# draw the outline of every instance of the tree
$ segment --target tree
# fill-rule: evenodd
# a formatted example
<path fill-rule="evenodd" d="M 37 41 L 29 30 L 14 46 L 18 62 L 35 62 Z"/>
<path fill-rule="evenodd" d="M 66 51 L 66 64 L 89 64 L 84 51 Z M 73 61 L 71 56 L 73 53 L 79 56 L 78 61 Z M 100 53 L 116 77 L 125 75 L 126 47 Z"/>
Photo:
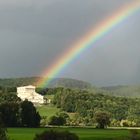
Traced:
<path fill-rule="evenodd" d="M 36 134 L 35 138 L 33 139 L 36 140 L 79 140 L 78 136 L 76 134 L 66 131 L 59 131 L 49 130 L 51 131 L 46 131 L 41 134 Z"/>
<path fill-rule="evenodd" d="M 15 127 L 19 126 L 20 122 L 20 116 L 19 109 L 19 105 L 18 103 L 10 102 L 3 102 L 5 103 L 1 103 L 0 106 L 0 111 L 2 120 L 6 127 Z"/>
<path fill-rule="evenodd" d="M 98 124 L 98 126 L 96 127 L 104 129 L 106 127 L 110 124 L 110 117 L 109 113 L 102 111 L 97 111 L 95 114 L 95 119 Z"/>
<path fill-rule="evenodd" d="M 47 124 L 52 125 L 59 125 L 57 126 L 64 125 L 66 122 L 66 118 L 64 118 L 61 116 L 52 116 L 50 119 L 49 123 Z"/>
<path fill-rule="evenodd" d="M 41 118 L 39 114 L 36 110 L 36 109 L 33 104 L 34 103 L 27 101 L 29 100 L 26 100 L 22 102 L 21 105 L 21 116 L 22 124 L 23 126 L 32 127 L 37 127 L 41 124 L 40 123 Z"/>

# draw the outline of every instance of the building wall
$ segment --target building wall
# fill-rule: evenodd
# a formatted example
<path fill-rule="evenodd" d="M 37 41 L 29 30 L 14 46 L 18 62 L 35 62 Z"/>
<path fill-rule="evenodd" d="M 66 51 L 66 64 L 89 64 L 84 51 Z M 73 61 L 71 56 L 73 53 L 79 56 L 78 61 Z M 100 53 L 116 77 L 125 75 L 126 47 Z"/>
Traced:
<path fill-rule="evenodd" d="M 34 103 L 38 103 L 43 104 L 44 103 L 44 99 L 42 95 L 39 95 L 39 94 L 35 92 L 35 87 L 33 86 L 26 86 L 22 87 L 18 87 L 17 90 L 17 96 L 21 98 L 21 100 L 29 99 L 27 100 L 30 101 Z"/>

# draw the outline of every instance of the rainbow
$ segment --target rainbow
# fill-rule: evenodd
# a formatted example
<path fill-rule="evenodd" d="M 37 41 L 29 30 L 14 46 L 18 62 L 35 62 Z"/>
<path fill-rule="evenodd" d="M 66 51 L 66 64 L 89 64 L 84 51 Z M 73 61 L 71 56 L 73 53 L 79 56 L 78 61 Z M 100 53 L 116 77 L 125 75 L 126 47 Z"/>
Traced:
<path fill-rule="evenodd" d="M 137 12 L 140 8 L 140 1 L 138 0 L 134 0 L 134 1 L 122 7 L 116 12 L 109 17 L 104 20 L 89 32 L 85 35 L 76 43 L 70 47 L 65 51 L 59 59 L 48 68 L 43 71 L 41 75 L 44 77 L 48 77 L 38 81 L 37 84 L 40 87 L 46 87 L 50 82 L 53 78 L 54 78 L 68 65 L 85 50 L 89 48 L 94 46 L 96 42 L 113 30 L 115 27 L 124 21 L 133 14 Z"/>

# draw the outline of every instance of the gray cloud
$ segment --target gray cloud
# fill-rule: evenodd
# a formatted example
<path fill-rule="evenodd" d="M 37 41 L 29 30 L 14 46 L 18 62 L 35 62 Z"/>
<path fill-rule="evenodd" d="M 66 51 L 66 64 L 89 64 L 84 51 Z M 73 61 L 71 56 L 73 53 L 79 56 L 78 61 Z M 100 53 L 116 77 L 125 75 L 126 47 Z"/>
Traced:
<path fill-rule="evenodd" d="M 20 77 L 38 75 L 46 68 L 50 66 L 53 62 L 57 61 L 57 58 L 69 47 L 83 36 L 91 29 L 92 29 L 100 22 L 115 11 L 116 11 L 123 5 L 132 1 L 130 0 L 105 0 L 107 1 L 99 0 L 73 0 L 69 1 L 63 0 L 14 0 L 1 0 L 0 3 L 0 50 L 0 77 L 4 78 L 7 77 Z M 69 65 L 61 73 L 58 77 L 64 77 L 75 78 L 91 82 L 97 85 L 124 84 L 140 83 L 139 71 L 140 69 L 140 55 L 139 57 L 140 47 L 139 39 L 140 33 L 139 29 L 140 21 L 140 13 L 135 13 L 110 33 L 99 41 L 96 46 L 94 46 L 84 52 L 79 56 Z"/>

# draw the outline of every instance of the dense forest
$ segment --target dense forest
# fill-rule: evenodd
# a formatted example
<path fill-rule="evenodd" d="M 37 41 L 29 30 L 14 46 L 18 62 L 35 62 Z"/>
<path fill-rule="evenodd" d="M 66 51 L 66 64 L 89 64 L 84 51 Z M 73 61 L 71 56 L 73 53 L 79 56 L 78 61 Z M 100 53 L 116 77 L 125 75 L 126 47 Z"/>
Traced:
<path fill-rule="evenodd" d="M 140 126 L 140 99 L 138 98 L 133 98 L 119 97 L 101 94 L 93 93 L 88 92 L 90 91 L 82 90 L 73 90 L 69 89 L 59 88 L 56 94 L 55 94 L 53 103 L 59 108 L 60 108 L 64 111 L 72 113 L 75 113 L 77 117 L 75 121 L 76 121 L 77 124 L 86 125 L 94 125 L 95 114 L 98 112 L 105 112 L 110 115 L 111 124 L 109 125 L 114 126 Z"/>

